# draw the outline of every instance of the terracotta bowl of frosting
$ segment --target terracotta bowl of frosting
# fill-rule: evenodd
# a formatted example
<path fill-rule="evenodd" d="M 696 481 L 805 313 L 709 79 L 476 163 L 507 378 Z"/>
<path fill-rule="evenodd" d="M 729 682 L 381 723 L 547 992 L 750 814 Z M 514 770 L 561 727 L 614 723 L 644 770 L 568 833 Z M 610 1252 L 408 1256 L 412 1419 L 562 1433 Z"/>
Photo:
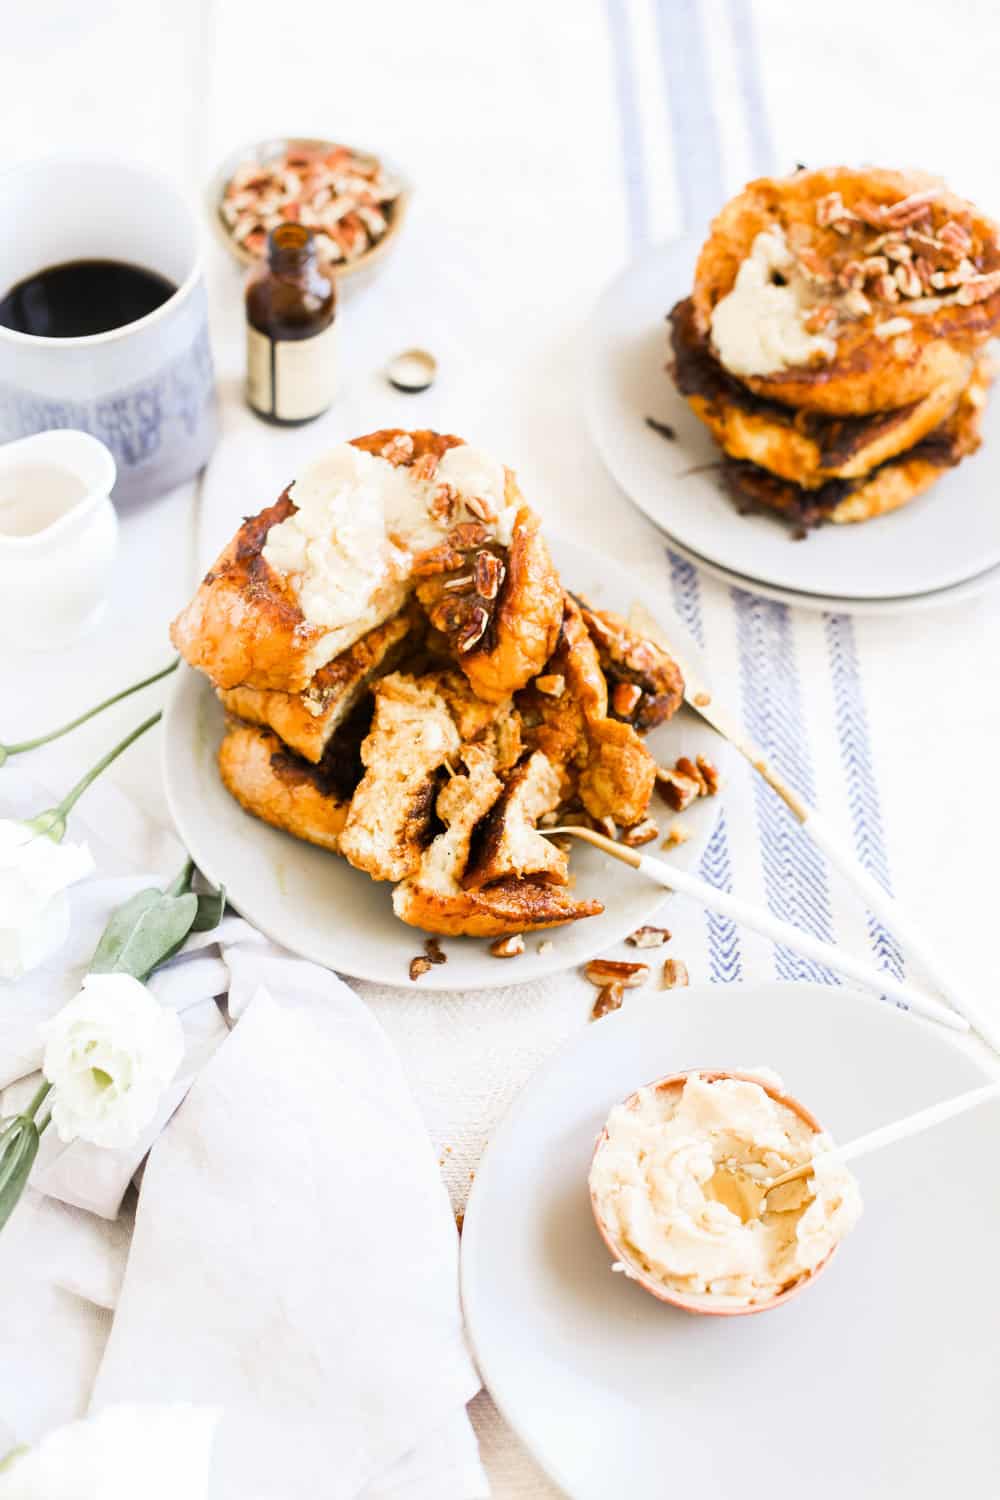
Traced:
<path fill-rule="evenodd" d="M 667 1286 L 638 1263 L 631 1251 L 620 1241 L 604 1219 L 592 1185 L 590 1191 L 591 1206 L 597 1229 L 616 1262 L 627 1268 L 628 1278 L 658 1300 L 674 1306 L 688 1313 L 724 1317 L 746 1316 L 771 1310 L 787 1302 L 812 1283 L 830 1263 L 839 1247 L 835 1246 L 819 1264 L 770 1297 L 743 1305 L 724 1303 L 709 1296 L 688 1296 Z M 775 1101 L 791 1110 L 815 1133 L 821 1133 L 823 1128 L 812 1113 L 797 1099 L 771 1084 L 762 1076 L 744 1072 L 693 1068 L 660 1078 L 627 1096 L 621 1103 L 625 1108 L 636 1107 L 639 1094 L 648 1088 L 658 1092 L 682 1089 L 690 1076 L 696 1075 L 708 1082 L 730 1079 L 756 1084 Z M 606 1125 L 601 1131 L 595 1144 L 592 1163 L 608 1138 Z"/>

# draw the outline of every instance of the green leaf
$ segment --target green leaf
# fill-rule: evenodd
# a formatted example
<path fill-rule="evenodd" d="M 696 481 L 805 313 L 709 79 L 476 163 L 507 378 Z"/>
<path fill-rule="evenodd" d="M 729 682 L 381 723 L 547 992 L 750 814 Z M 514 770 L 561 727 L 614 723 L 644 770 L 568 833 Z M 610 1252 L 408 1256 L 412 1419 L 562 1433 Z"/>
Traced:
<path fill-rule="evenodd" d="M 216 890 L 198 895 L 198 910 L 191 928 L 192 933 L 212 930 L 220 923 L 226 908 L 226 893 L 224 885 Z"/>
<path fill-rule="evenodd" d="M 6 1225 L 24 1190 L 38 1151 L 39 1143 L 39 1133 L 33 1120 L 21 1116 L 19 1123 L 20 1129 L 8 1137 L 0 1158 L 0 1231 Z"/>
<path fill-rule="evenodd" d="M 90 968 L 91 973 L 126 973 L 143 981 L 154 969 L 177 949 L 189 933 L 198 911 L 198 898 L 192 893 L 176 896 L 165 895 L 153 888 L 139 892 L 114 913 L 100 941 Z"/>
<path fill-rule="evenodd" d="M 116 959 L 125 945 L 136 923 L 143 913 L 162 898 L 162 893 L 157 888 L 147 888 L 139 891 L 113 912 L 103 933 L 88 970 L 95 973 L 113 972 Z"/>

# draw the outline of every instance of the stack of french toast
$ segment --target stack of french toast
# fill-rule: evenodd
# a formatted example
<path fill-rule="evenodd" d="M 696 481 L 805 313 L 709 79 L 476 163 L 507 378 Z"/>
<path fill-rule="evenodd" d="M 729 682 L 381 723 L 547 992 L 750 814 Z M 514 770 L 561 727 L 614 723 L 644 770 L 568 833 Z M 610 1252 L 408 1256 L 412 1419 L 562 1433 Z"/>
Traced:
<path fill-rule="evenodd" d="M 671 310 L 672 371 L 677 387 L 723 449 L 722 479 L 741 510 L 778 512 L 800 531 L 823 522 L 856 523 L 900 508 L 977 449 L 991 369 L 982 349 L 1000 322 L 1000 243 L 995 225 L 938 181 L 922 174 L 875 169 L 832 168 L 755 181 L 726 205 L 713 224 L 697 263 L 692 294 Z"/>
<path fill-rule="evenodd" d="M 609 831 L 625 833 L 646 821 L 658 769 L 641 736 L 673 715 L 684 697 L 682 676 L 670 655 L 615 616 L 567 593 L 511 470 L 457 438 L 426 431 L 382 430 L 321 455 L 273 505 L 245 521 L 172 627 L 172 639 L 184 658 L 213 682 L 228 718 L 218 758 L 222 781 L 248 813 L 341 856 L 374 880 L 392 882 L 394 912 L 405 922 L 433 933 L 496 937 L 583 919 L 602 910 L 600 902 L 575 898 L 565 850 L 539 829 L 575 814 Z"/>

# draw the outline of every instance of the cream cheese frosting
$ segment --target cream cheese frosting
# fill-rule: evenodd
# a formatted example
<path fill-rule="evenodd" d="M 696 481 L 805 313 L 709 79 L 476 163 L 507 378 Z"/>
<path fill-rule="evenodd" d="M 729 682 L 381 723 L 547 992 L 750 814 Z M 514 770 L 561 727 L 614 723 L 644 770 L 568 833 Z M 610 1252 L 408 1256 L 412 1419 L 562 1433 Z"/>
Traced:
<path fill-rule="evenodd" d="M 439 543 L 455 523 L 491 517 L 486 523 L 491 535 L 506 545 L 510 540 L 516 508 L 505 504 L 505 467 L 482 450 L 464 444 L 446 451 L 430 476 L 343 442 L 311 462 L 288 492 L 297 510 L 268 531 L 262 555 L 271 567 L 290 581 L 303 615 L 309 623 L 337 633 L 341 650 L 401 608 L 411 585 L 414 557 Z M 450 505 L 440 504 L 442 495 L 452 500 Z"/>
<path fill-rule="evenodd" d="M 776 226 L 757 234 L 748 256 L 741 263 L 732 289 L 714 308 L 711 319 L 711 338 L 721 364 L 735 376 L 763 375 L 810 362 L 815 357 L 832 358 L 837 349 L 833 339 L 807 330 L 804 319 L 817 306 L 817 299 L 789 249 L 782 230 Z"/>
<path fill-rule="evenodd" d="M 793 1109 L 773 1098 L 761 1084 L 732 1078 L 710 1080 L 692 1073 L 680 1089 L 644 1089 L 612 1111 L 591 1168 L 590 1185 L 597 1210 L 613 1241 L 621 1248 L 625 1273 L 642 1272 L 678 1295 L 734 1306 L 768 1300 L 816 1268 L 856 1223 L 862 1208 L 856 1180 L 839 1161 L 825 1156 L 832 1144 L 827 1134 L 814 1132 Z M 705 1190 L 718 1166 L 733 1164 L 764 1180 L 813 1159 L 813 1173 L 770 1194 L 762 1217 L 746 1222 Z"/>

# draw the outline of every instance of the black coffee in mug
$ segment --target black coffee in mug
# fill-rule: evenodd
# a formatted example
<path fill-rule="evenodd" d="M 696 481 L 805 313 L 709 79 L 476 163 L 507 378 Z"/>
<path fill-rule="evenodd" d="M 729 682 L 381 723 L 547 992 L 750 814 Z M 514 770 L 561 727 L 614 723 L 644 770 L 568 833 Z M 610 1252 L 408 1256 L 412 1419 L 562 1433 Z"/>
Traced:
<path fill-rule="evenodd" d="M 86 259 L 51 266 L 22 279 L 0 299 L 0 326 L 25 334 L 55 338 L 74 338 L 107 332 L 135 322 L 163 305 L 177 289 L 175 284 L 157 272 L 133 264 L 105 259 Z"/>

